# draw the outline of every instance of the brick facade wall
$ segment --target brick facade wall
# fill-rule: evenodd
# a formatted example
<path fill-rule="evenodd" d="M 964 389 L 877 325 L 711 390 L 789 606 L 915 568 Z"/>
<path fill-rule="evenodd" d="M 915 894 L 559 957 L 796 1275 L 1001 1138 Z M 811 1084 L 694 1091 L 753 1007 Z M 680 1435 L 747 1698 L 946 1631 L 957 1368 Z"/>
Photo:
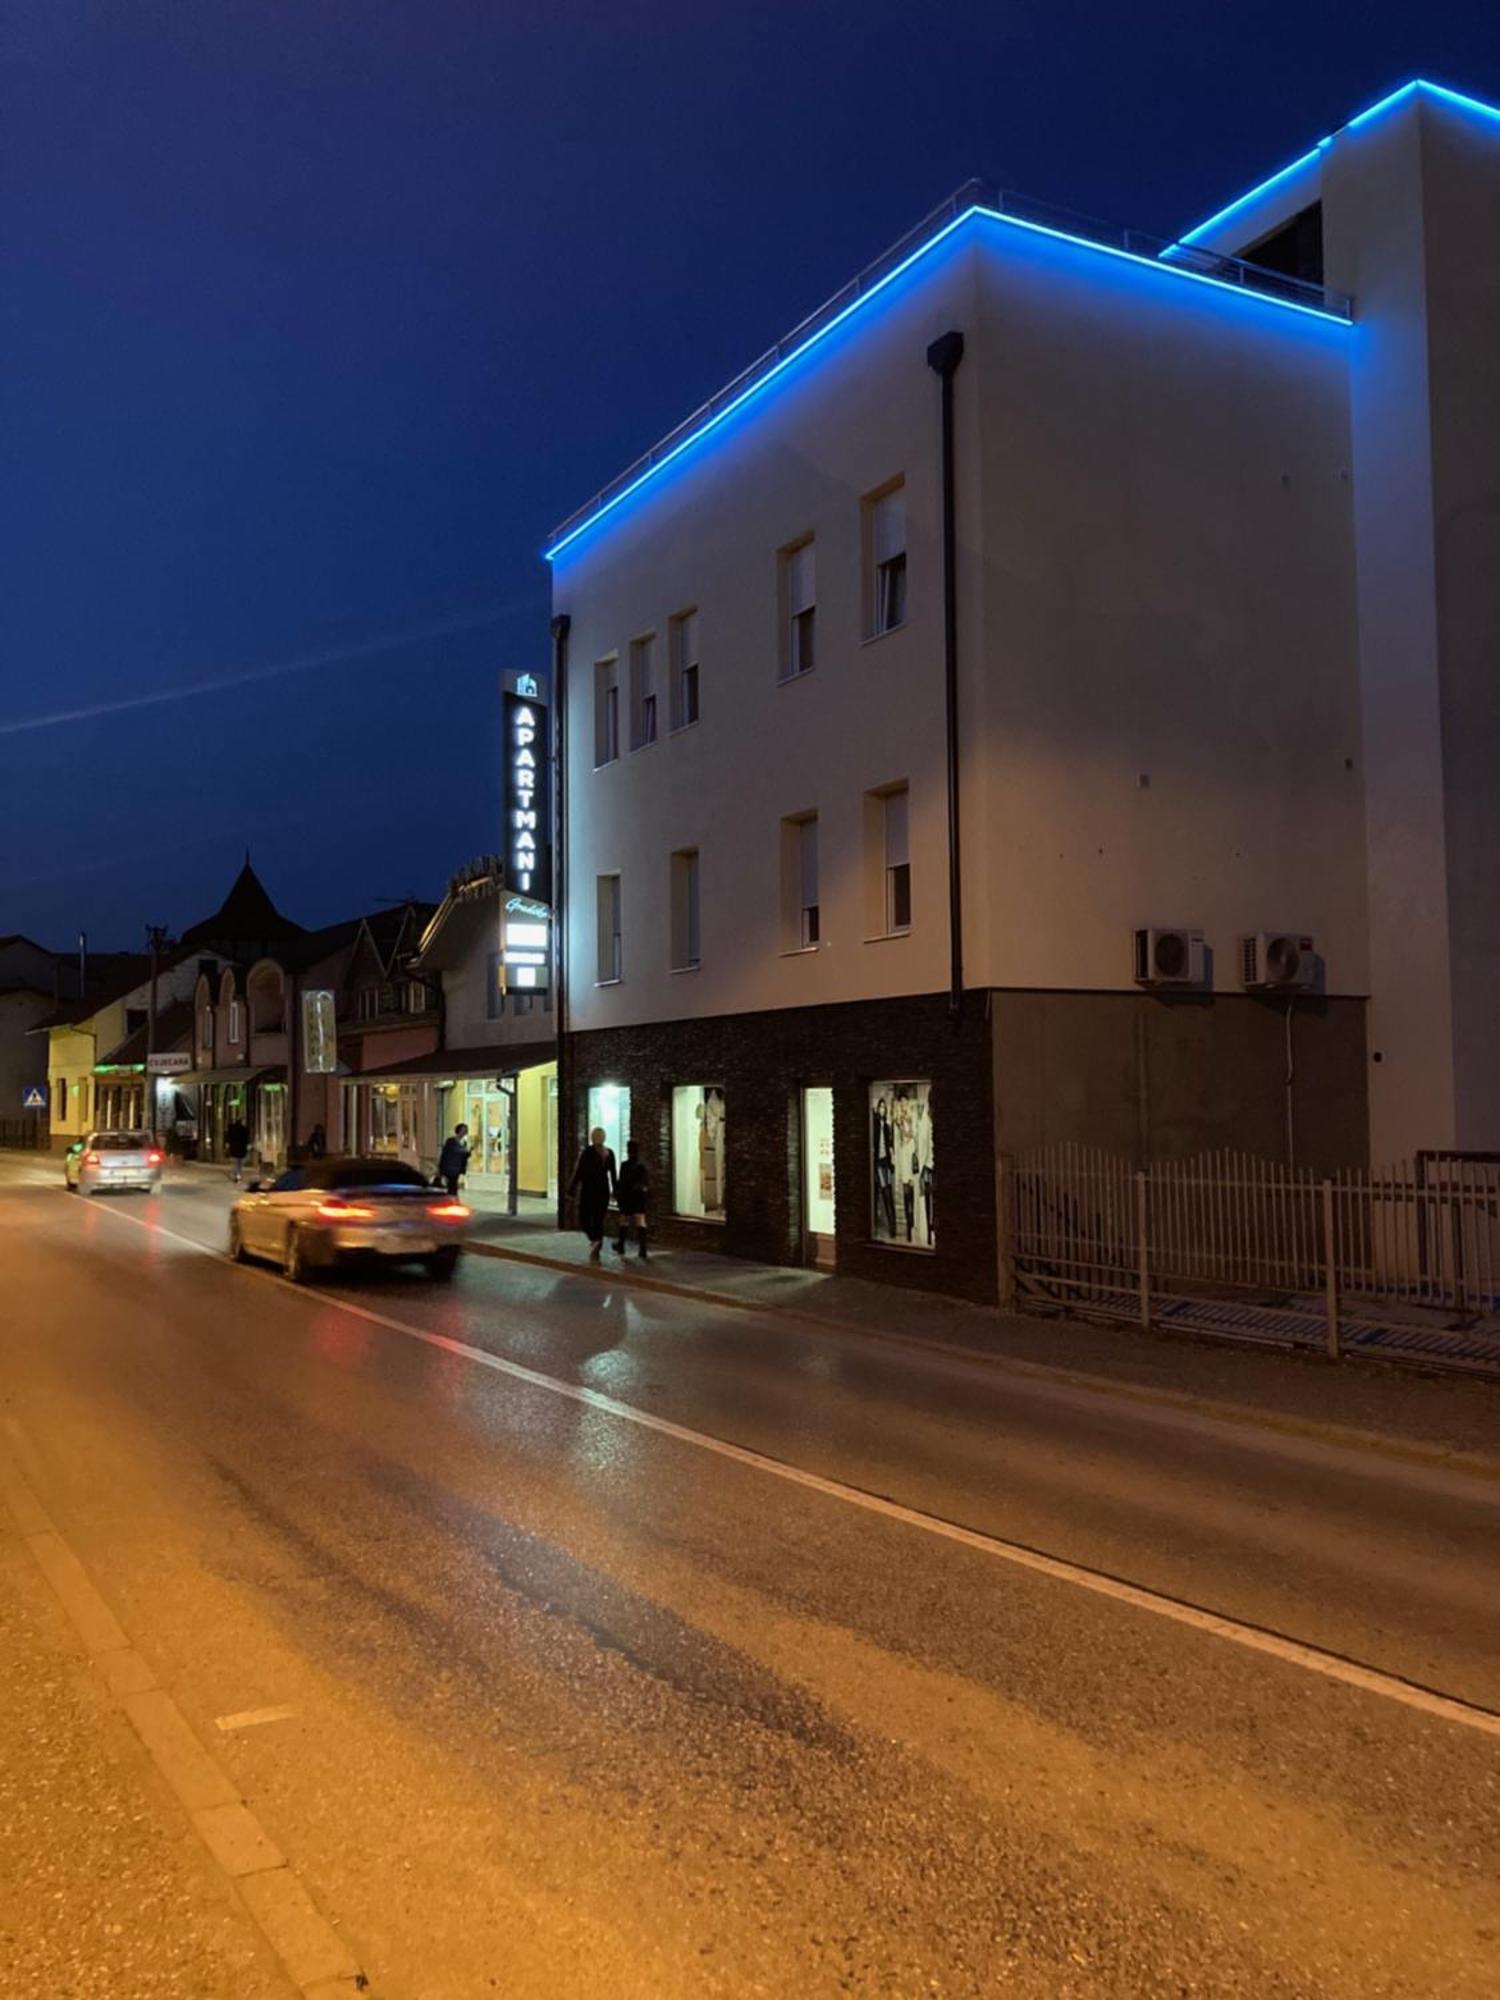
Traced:
<path fill-rule="evenodd" d="M 564 1107 L 570 1160 L 584 1141 L 588 1089 L 610 1082 L 631 1090 L 629 1134 L 639 1142 L 653 1183 L 652 1229 L 657 1242 L 788 1264 L 803 1262 L 800 1089 L 807 1084 L 833 1086 L 837 1259 L 840 1273 L 992 1303 L 997 1295 L 991 1032 L 987 993 L 974 992 L 956 1024 L 942 995 L 735 1015 L 580 1033 L 572 1037 L 572 1102 Z M 929 1253 L 876 1243 L 872 1231 L 870 1084 L 893 1079 L 931 1080 L 935 1249 Z M 719 1085 L 725 1090 L 725 1222 L 713 1223 L 672 1218 L 672 1088 L 687 1084 Z"/>

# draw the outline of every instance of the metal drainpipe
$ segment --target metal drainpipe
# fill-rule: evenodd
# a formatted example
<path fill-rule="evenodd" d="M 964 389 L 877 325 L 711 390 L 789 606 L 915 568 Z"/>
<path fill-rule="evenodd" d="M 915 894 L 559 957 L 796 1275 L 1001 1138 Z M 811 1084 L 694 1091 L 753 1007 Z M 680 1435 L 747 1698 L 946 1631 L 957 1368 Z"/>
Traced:
<path fill-rule="evenodd" d="M 566 1226 L 568 1168 L 572 1097 L 572 1061 L 568 1028 L 567 905 L 567 802 L 566 779 L 567 709 L 567 673 L 571 619 L 568 614 L 558 614 L 550 621 L 553 646 L 553 864 L 552 873 L 554 988 L 553 1000 L 556 1035 L 558 1116 L 557 1123 L 557 1225 L 560 1230 Z"/>
<path fill-rule="evenodd" d="M 955 375 L 964 353 L 964 336 L 959 330 L 950 330 L 927 348 L 927 364 L 939 375 L 941 384 L 941 460 L 947 789 L 950 945 L 950 1015 L 955 1021 L 961 1016 L 963 1003 L 963 962 L 959 751 L 958 746 L 958 667 L 954 391 Z"/>

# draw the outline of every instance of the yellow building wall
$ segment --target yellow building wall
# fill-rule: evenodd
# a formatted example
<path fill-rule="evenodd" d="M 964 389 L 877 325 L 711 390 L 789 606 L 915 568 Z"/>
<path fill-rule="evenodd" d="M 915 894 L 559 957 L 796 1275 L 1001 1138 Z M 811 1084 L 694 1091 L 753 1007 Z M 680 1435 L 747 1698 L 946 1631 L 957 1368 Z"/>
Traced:
<path fill-rule="evenodd" d="M 547 1190 L 551 1163 L 549 1159 L 548 1103 L 550 1090 L 556 1080 L 557 1068 L 555 1062 L 523 1071 L 517 1076 L 517 1187 L 520 1192 L 544 1195 Z"/>
<path fill-rule="evenodd" d="M 95 1042 L 92 1034 L 74 1029 L 53 1029 L 49 1034 L 48 1070 L 50 1127 L 53 1138 L 74 1139 L 89 1130 L 94 1108 L 92 1071 L 95 1060 Z M 65 1109 L 64 1094 L 60 1086 L 66 1082 Z M 85 1085 L 80 1102 L 80 1081 Z"/>

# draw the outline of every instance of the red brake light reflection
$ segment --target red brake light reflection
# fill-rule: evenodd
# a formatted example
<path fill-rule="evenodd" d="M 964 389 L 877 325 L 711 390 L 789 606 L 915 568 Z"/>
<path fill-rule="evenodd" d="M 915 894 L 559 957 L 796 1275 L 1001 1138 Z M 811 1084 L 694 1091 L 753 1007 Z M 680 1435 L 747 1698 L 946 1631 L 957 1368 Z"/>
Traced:
<path fill-rule="evenodd" d="M 367 1206 L 345 1202 L 335 1198 L 320 1202 L 315 1213 L 321 1219 L 336 1221 L 373 1219 L 375 1211 Z"/>
<path fill-rule="evenodd" d="M 429 1205 L 428 1214 L 438 1218 L 459 1220 L 468 1219 L 472 1212 L 468 1206 L 458 1200 L 453 1200 Z"/>
<path fill-rule="evenodd" d="M 97 1166 L 101 1163 L 101 1157 L 99 1152 L 91 1151 L 84 1154 L 84 1163 L 87 1164 Z"/>
<path fill-rule="evenodd" d="M 151 1166 L 161 1165 L 163 1162 L 163 1156 L 161 1152 L 153 1150 L 147 1153 L 147 1164 Z"/>

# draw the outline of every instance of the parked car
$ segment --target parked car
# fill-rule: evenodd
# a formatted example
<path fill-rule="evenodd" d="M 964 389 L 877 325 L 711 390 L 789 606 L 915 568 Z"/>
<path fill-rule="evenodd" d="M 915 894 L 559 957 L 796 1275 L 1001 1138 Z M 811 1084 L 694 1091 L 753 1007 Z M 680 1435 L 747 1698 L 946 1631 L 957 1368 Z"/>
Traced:
<path fill-rule="evenodd" d="M 432 1187 L 419 1171 L 397 1160 L 346 1157 L 312 1161 L 290 1167 L 271 1182 L 252 1182 L 230 1212 L 228 1253 L 236 1262 L 259 1257 L 279 1263 L 293 1283 L 305 1283 L 313 1272 L 356 1259 L 422 1262 L 432 1277 L 446 1281 L 454 1274 L 472 1212 L 467 1205 Z"/>
<path fill-rule="evenodd" d="M 99 1131 L 89 1134 L 68 1149 L 64 1162 L 65 1183 L 68 1189 L 89 1196 L 108 1189 L 133 1189 L 152 1193 L 160 1189 L 164 1154 L 153 1144 L 149 1133 L 125 1131 Z"/>

